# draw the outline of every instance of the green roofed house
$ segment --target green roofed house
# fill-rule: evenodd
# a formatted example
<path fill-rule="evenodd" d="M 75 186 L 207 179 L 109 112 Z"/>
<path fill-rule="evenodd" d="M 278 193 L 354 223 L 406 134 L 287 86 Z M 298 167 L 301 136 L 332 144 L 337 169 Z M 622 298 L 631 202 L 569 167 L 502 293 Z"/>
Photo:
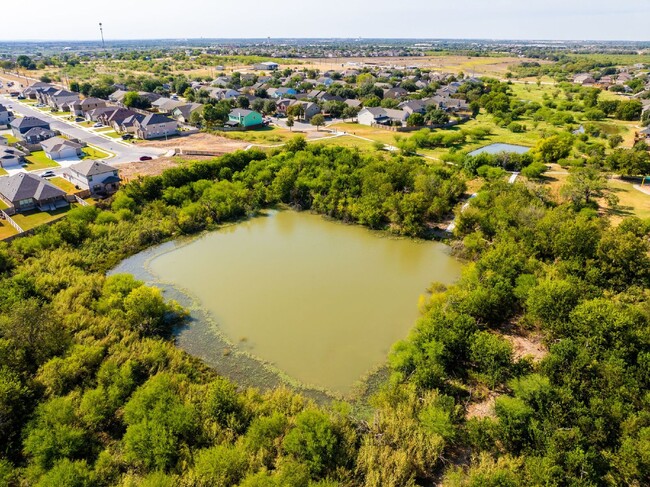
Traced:
<path fill-rule="evenodd" d="M 229 120 L 226 125 L 235 126 L 240 126 L 245 128 L 258 126 L 263 124 L 263 120 L 261 114 L 255 111 L 244 109 L 239 108 L 232 110 L 229 114 Z"/>

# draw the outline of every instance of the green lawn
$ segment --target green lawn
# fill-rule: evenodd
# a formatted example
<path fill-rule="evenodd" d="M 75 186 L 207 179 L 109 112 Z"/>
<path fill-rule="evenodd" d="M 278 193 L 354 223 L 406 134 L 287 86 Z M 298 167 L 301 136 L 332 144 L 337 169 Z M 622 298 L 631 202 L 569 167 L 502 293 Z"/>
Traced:
<path fill-rule="evenodd" d="M 60 165 L 47 157 L 44 151 L 34 151 L 31 155 L 26 157 L 27 165 L 26 170 L 31 171 L 40 170 L 48 168 L 58 167 Z"/>
<path fill-rule="evenodd" d="M 49 178 L 49 182 L 61 189 L 67 193 L 71 194 L 77 191 L 74 185 L 67 180 L 61 177 Z"/>
<path fill-rule="evenodd" d="M 6 140 L 7 138 L 8 143 L 11 144 L 18 142 L 18 139 L 14 136 L 11 134 L 6 134 L 1 137 L 4 137 Z"/>
<path fill-rule="evenodd" d="M 34 210 L 23 213 L 18 213 L 11 218 L 24 230 L 28 230 L 52 221 L 61 218 L 71 209 L 67 207 L 53 211 L 43 212 L 39 210 Z"/>
<path fill-rule="evenodd" d="M 110 154 L 109 154 L 98 149 L 90 146 L 88 146 L 82 149 L 85 155 L 80 158 L 83 159 L 88 158 L 95 159 L 103 159 L 109 157 Z"/>
<path fill-rule="evenodd" d="M 650 218 L 650 195 L 642 192 L 633 187 L 634 182 L 629 182 L 617 179 L 612 179 L 607 182 L 611 190 L 619 199 L 618 207 L 614 209 L 609 209 L 608 213 L 611 215 L 613 220 L 616 221 L 628 216 L 636 216 L 643 219 Z"/>
<path fill-rule="evenodd" d="M 3 220 L 0 220 L 0 240 L 4 239 L 17 234 L 18 232 L 7 222 Z"/>
<path fill-rule="evenodd" d="M 0 176 L 3 176 L 9 174 L 2 168 L 0 168 Z"/>

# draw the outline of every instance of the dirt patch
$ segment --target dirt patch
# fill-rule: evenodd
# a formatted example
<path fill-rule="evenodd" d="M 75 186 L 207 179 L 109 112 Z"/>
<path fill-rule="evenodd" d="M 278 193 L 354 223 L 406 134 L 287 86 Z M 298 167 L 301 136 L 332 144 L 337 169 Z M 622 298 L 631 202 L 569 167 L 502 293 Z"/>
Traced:
<path fill-rule="evenodd" d="M 124 184 L 141 176 L 151 176 L 160 175 L 164 170 L 176 167 L 190 160 L 194 161 L 196 160 L 213 159 L 206 157 L 200 157 L 196 156 L 191 158 L 171 157 L 163 157 L 147 161 L 141 161 L 122 164 L 118 165 L 120 176 Z"/>
<path fill-rule="evenodd" d="M 532 334 L 525 336 L 517 334 L 505 334 L 502 336 L 512 344 L 515 359 L 520 359 L 529 356 L 536 362 L 541 361 L 549 352 L 542 342 L 541 336 Z"/>
<path fill-rule="evenodd" d="M 199 133 L 181 137 L 177 137 L 167 140 L 160 140 L 147 142 L 140 144 L 144 147 L 152 147 L 164 149 L 173 149 L 178 148 L 187 150 L 208 151 L 225 154 L 246 148 L 249 144 L 242 141 L 234 140 L 205 133 Z"/>
<path fill-rule="evenodd" d="M 499 394 L 494 393 L 490 393 L 487 398 L 479 402 L 472 403 L 467 406 L 466 419 L 468 420 L 474 418 L 496 418 L 495 410 L 494 409 L 495 401 Z"/>

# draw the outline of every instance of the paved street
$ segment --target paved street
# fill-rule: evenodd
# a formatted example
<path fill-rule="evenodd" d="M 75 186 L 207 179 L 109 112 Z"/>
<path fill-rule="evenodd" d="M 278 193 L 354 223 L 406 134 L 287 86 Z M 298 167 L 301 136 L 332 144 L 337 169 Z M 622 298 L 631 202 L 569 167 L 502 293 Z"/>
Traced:
<path fill-rule="evenodd" d="M 164 155 L 167 151 L 163 149 L 144 147 L 122 141 L 118 139 L 114 139 L 94 132 L 90 129 L 39 110 L 22 103 L 15 99 L 5 95 L 0 95 L 0 103 L 7 107 L 12 106 L 11 110 L 15 113 L 25 116 L 32 116 L 48 122 L 53 130 L 57 130 L 70 137 L 79 139 L 102 150 L 115 154 L 107 161 L 113 164 L 117 164 L 137 161 L 142 156 L 158 157 Z"/>

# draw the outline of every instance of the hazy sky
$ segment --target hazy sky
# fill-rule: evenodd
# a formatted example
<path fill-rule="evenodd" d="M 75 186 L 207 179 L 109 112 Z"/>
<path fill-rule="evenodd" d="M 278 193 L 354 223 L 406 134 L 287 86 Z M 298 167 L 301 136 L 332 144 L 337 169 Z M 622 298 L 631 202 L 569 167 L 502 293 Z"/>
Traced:
<path fill-rule="evenodd" d="M 325 1 L 295 0 L 191 0 L 184 2 L 165 0 L 31 0 L 22 6 L 14 2 L 18 15 L 1 15 L 0 40 L 57 39 L 94 39 L 99 37 L 98 23 L 103 21 L 106 39 L 180 38 L 307 37 L 336 37 L 544 39 L 650 40 L 650 0 L 329 0 Z"/>

